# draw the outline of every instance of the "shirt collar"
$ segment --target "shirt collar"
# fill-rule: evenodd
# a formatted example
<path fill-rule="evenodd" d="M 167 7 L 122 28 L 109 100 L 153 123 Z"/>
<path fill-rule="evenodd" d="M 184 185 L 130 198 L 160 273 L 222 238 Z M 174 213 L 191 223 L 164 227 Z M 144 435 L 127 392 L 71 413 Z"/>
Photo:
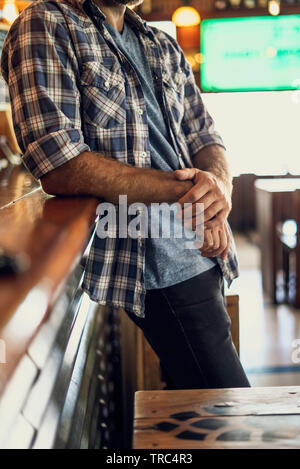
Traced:
<path fill-rule="evenodd" d="M 102 12 L 100 7 L 92 0 L 55 0 L 58 2 L 66 3 L 71 5 L 87 14 L 85 8 L 87 6 L 89 6 L 93 14 L 98 17 L 101 22 L 104 22 L 106 18 L 105 14 Z M 146 22 L 134 11 L 127 7 L 125 14 L 125 19 L 134 27 L 138 30 L 146 34 L 151 30 L 149 29 Z"/>

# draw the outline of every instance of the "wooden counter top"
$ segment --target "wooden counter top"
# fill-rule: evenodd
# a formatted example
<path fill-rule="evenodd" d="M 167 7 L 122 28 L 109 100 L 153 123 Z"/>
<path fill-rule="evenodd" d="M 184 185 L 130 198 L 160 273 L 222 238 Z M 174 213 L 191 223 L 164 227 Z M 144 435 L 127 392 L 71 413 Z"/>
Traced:
<path fill-rule="evenodd" d="M 23 168 L 14 166 L 15 167 L 10 166 L 4 170 L 0 171 L 0 209 L 11 203 L 12 203 L 36 190 L 40 189 L 40 184 L 26 171 Z"/>
<path fill-rule="evenodd" d="M 0 275 L 0 339 L 6 344 L 6 364 L 0 363 L 0 394 L 21 357 L 26 351 L 29 344 L 39 327 L 45 319 L 52 303 L 59 293 L 86 245 L 90 235 L 96 216 L 97 199 L 89 197 L 72 197 L 60 198 L 50 197 L 45 194 L 34 179 L 22 168 L 16 168 L 12 170 L 0 173 L 0 247 L 6 249 L 15 254 L 22 253 L 27 257 L 29 267 L 25 273 L 16 275 Z"/>
<path fill-rule="evenodd" d="M 300 444 L 300 410 L 299 406 L 300 390 L 299 386 L 285 387 L 183 390 L 173 391 L 141 391 L 136 393 L 135 412 L 134 449 L 258 449 L 298 449 Z"/>

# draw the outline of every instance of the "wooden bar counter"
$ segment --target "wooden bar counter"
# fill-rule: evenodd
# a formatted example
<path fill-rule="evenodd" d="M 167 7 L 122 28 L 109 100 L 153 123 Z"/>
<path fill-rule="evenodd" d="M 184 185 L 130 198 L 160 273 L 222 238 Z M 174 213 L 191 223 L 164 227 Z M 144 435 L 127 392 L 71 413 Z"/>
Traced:
<path fill-rule="evenodd" d="M 0 274 L 0 448 L 96 448 L 105 447 L 111 439 L 110 421 L 107 393 L 112 394 L 112 385 L 107 364 L 113 341 L 111 313 L 102 308 L 91 301 L 81 288 L 85 255 L 94 232 L 97 205 L 99 200 L 89 197 L 73 197 L 57 198 L 46 195 L 35 180 L 22 167 L 12 167 L 0 172 L 0 248 L 14 256 L 21 256 L 25 271 L 17 274 Z"/>

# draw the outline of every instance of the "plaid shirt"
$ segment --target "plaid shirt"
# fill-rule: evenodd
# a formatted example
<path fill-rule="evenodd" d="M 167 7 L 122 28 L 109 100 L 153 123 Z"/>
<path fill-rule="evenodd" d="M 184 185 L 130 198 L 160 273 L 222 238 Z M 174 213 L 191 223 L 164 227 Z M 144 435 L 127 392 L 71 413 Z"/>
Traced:
<path fill-rule="evenodd" d="M 135 166 L 150 168 L 151 164 L 146 108 L 141 85 L 135 72 L 126 59 L 117 48 L 112 38 L 103 24 L 105 16 L 92 0 L 38 0 L 24 10 L 11 27 L 6 39 L 1 60 L 2 73 L 9 86 L 15 132 L 22 152 L 24 162 L 35 178 L 40 178 L 83 152 L 93 151 Z M 148 25 L 136 14 L 127 8 L 126 19 L 138 33 L 152 72 L 157 96 L 167 123 L 171 130 L 174 148 L 183 167 L 193 167 L 193 157 L 204 147 L 211 144 L 223 145 L 222 140 L 215 130 L 212 119 L 204 107 L 199 90 L 196 86 L 192 70 L 177 42 L 168 35 Z M 89 254 L 83 287 L 93 300 L 101 304 L 123 308 L 143 317 L 145 294 L 144 279 L 145 257 L 145 241 L 141 239 L 101 239 L 95 235 Z M 228 259 L 224 262 L 218 258 L 223 273 L 229 284 L 238 274 L 236 257 L 233 243 Z"/>

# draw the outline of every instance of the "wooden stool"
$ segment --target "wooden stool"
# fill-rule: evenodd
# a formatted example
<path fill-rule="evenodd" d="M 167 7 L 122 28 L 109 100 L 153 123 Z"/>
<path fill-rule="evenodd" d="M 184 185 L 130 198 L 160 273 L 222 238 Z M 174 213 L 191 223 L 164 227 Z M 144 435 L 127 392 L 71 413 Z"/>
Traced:
<path fill-rule="evenodd" d="M 263 449 L 269 448 L 280 449 L 300 449 L 300 387 L 275 387 L 273 388 L 255 388 L 165 391 L 144 391 L 136 392 L 133 449 Z"/>
<path fill-rule="evenodd" d="M 277 233 L 281 247 L 283 277 L 284 281 L 285 301 L 292 303 L 295 308 L 300 308 L 300 190 L 295 190 L 292 195 L 292 200 L 293 220 L 295 223 L 298 231 L 293 235 L 284 234 L 284 228 L 285 224 L 283 223 L 278 224 L 277 229 Z M 290 260 L 293 255 L 295 260 L 294 277 L 294 284 L 292 289 L 291 287 L 291 277 Z"/>

